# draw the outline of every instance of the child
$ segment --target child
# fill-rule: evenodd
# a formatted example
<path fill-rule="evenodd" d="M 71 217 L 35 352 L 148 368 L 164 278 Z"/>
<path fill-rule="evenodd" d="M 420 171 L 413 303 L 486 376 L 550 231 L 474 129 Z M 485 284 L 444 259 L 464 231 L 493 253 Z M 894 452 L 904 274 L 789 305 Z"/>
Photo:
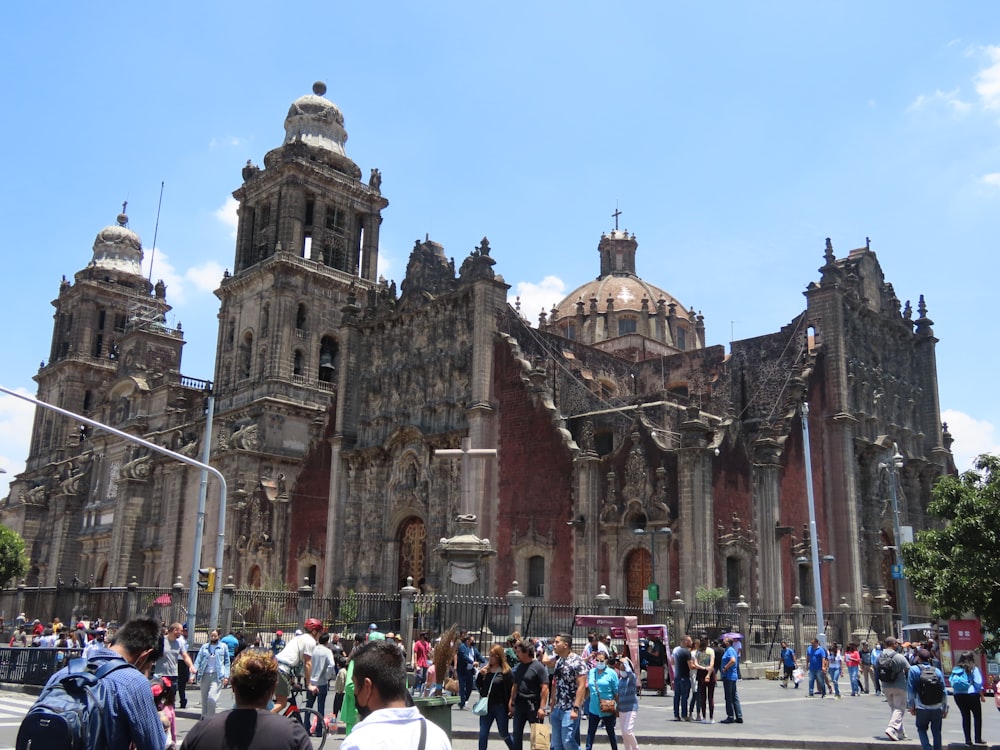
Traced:
<path fill-rule="evenodd" d="M 161 677 L 151 680 L 151 687 L 156 707 L 167 738 L 166 750 L 173 750 L 176 746 L 176 722 L 175 705 L 176 687 L 174 679 L 169 677 Z"/>

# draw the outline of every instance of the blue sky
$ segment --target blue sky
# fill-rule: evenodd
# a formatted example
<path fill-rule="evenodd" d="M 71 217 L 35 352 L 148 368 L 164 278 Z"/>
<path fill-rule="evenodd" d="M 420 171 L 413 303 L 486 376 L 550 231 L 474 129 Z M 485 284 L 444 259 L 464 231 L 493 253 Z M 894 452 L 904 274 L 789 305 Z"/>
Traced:
<path fill-rule="evenodd" d="M 870 241 L 899 298 L 914 302 L 924 293 L 937 336 L 941 404 L 962 470 L 978 452 L 1000 452 L 1000 409 L 987 384 L 1000 364 L 1000 349 L 985 331 L 992 314 L 1000 218 L 1000 16 L 994 3 L 922 2 L 758 3 L 296 3 L 63 4 L 41 18 L 35 5 L 13 2 L 0 8 L 0 81 L 6 102 L 0 124 L 5 148 L 0 215 L 5 270 L 0 312 L 6 321 L 0 384 L 34 394 L 33 375 L 48 353 L 58 283 L 89 263 L 94 236 L 128 203 L 129 222 L 151 252 L 161 182 L 166 183 L 152 275 L 167 282 L 172 319 L 185 329 L 184 375 L 212 378 L 218 303 L 212 292 L 233 259 L 235 217 L 231 196 L 247 158 L 261 165 L 265 152 L 281 143 L 287 106 L 322 79 L 346 118 L 348 154 L 364 171 L 378 166 L 390 205 L 383 215 L 380 272 L 399 282 L 414 240 L 428 234 L 459 262 L 486 234 L 498 266 L 531 320 L 598 272 L 597 241 L 619 205 L 622 226 L 637 235 L 639 274 L 704 313 L 710 345 L 776 331 L 804 308 L 803 290 L 820 275 L 825 237 L 831 237 L 838 258 Z M 0 396 L 0 488 L 22 467 L 30 435 L 31 408 Z"/>

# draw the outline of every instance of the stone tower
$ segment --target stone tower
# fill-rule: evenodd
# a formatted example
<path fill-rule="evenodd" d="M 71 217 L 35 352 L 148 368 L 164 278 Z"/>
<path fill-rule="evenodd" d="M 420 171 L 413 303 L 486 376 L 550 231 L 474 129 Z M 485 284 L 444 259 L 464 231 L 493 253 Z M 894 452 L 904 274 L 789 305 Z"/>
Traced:
<path fill-rule="evenodd" d="M 249 162 L 243 171 L 243 185 L 232 194 L 239 202 L 239 221 L 233 274 L 225 276 L 216 294 L 221 301 L 216 363 L 217 428 L 216 464 L 230 478 L 236 491 L 227 534 L 237 555 L 231 567 L 236 580 L 256 580 L 259 574 L 280 575 L 288 558 L 300 560 L 300 573 L 314 577 L 322 550 L 307 539 L 295 542 L 303 549 L 285 550 L 290 492 L 300 471 L 302 457 L 320 436 L 325 414 L 335 401 L 340 367 L 342 309 L 350 300 L 376 291 L 378 237 L 382 211 L 389 203 L 380 193 L 381 175 L 374 169 L 367 183 L 361 181 L 361 169 L 344 153 L 347 136 L 340 108 L 323 96 L 327 87 L 317 82 L 312 93 L 296 100 L 288 110 L 283 144 L 265 154 L 263 170 Z"/>

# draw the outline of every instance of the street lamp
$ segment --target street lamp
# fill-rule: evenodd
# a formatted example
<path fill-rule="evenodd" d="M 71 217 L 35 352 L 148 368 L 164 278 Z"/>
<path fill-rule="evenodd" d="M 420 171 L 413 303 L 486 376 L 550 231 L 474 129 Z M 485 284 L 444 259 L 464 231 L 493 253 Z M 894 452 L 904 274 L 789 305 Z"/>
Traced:
<path fill-rule="evenodd" d="M 887 462 L 882 462 L 879 467 L 887 470 L 890 488 L 890 497 L 892 505 L 893 527 L 895 542 L 891 547 L 894 551 L 895 562 L 893 566 L 892 576 L 897 582 L 897 589 L 899 601 L 899 606 L 903 628 L 907 625 L 909 620 L 908 611 L 908 598 L 901 551 L 902 543 L 900 517 L 898 502 L 897 475 L 904 465 L 904 459 L 897 446 L 893 442 L 891 464 Z"/>
<path fill-rule="evenodd" d="M 633 534 L 639 536 L 650 535 L 651 565 L 651 574 L 650 601 L 657 601 L 659 589 L 655 581 L 656 574 L 655 543 L 656 535 L 665 535 L 669 539 L 673 532 L 671 528 L 667 527 L 652 528 L 654 529 L 639 528 L 633 529 Z"/>
<path fill-rule="evenodd" d="M 826 639 L 822 595 L 822 588 L 820 570 L 820 561 L 818 551 L 818 539 L 811 462 L 811 451 L 808 422 L 809 410 L 808 402 L 803 401 L 801 408 L 801 418 L 803 438 L 805 472 L 810 528 L 810 541 L 813 584 L 818 633 L 817 638 L 821 646 L 826 647 Z"/>

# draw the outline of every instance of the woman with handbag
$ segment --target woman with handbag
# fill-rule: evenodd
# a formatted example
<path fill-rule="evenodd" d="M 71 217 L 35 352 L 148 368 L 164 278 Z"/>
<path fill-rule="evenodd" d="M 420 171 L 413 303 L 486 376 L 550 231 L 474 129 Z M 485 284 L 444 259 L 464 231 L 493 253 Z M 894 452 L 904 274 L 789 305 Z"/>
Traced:
<path fill-rule="evenodd" d="M 618 712 L 619 679 L 615 670 L 607 668 L 607 654 L 599 651 L 594 658 L 595 666 L 589 671 L 587 681 L 588 691 L 588 725 L 586 750 L 592 750 L 598 727 L 603 723 L 607 732 L 612 750 L 618 750 L 615 728 Z"/>
<path fill-rule="evenodd" d="M 487 746 L 491 727 L 495 720 L 499 735 L 509 749 L 513 748 L 514 744 L 508 730 L 508 709 L 513 681 L 513 675 L 505 657 L 504 648 L 496 643 L 490 648 L 486 665 L 476 675 L 476 686 L 482 696 L 473 707 L 473 713 L 479 716 L 480 725 L 478 746 L 480 750 L 487 750 Z"/>
<path fill-rule="evenodd" d="M 621 730 L 625 750 L 638 750 L 638 743 L 634 732 L 636 719 L 638 711 L 638 682 L 634 667 L 629 657 L 630 651 L 629 646 L 625 645 L 623 657 L 613 657 L 611 665 L 615 670 L 619 680 L 618 689 L 618 707 L 621 720 Z"/>

